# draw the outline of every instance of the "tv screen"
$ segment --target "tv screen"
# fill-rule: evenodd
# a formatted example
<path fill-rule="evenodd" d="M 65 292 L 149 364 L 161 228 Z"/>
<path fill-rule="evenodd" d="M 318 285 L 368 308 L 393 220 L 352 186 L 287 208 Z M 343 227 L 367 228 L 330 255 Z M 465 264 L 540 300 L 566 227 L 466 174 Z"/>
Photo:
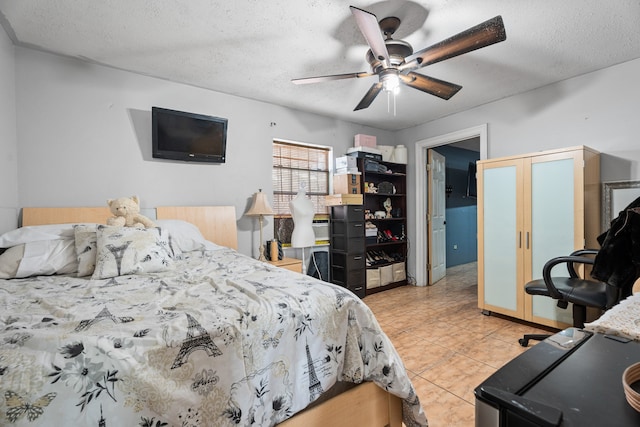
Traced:
<path fill-rule="evenodd" d="M 227 119 L 216 117 L 173 110 L 156 107 L 152 107 L 152 157 L 157 158 L 196 162 L 225 163 L 227 124 Z"/>
<path fill-rule="evenodd" d="M 467 176 L 467 187 L 466 196 L 476 198 L 477 196 L 477 183 L 476 174 L 477 170 L 475 162 L 469 162 Z"/>

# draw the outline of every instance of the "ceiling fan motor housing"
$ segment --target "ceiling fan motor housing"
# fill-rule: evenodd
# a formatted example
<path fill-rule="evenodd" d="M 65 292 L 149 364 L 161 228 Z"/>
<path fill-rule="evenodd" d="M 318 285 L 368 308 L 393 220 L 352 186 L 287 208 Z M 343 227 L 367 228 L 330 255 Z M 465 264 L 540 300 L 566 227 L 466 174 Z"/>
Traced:
<path fill-rule="evenodd" d="M 393 67 L 401 65 L 405 62 L 405 58 L 413 53 L 413 47 L 408 43 L 402 40 L 386 39 L 385 43 L 389 56 L 390 63 Z M 375 74 L 382 68 L 382 61 L 374 56 L 370 48 L 366 54 L 366 59 Z"/>

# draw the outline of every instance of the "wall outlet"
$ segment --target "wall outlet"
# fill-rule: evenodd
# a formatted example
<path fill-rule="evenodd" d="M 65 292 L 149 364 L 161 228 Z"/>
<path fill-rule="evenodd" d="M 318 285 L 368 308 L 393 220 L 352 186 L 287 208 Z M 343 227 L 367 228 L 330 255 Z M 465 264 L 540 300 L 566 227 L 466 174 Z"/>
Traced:
<path fill-rule="evenodd" d="M 453 247 L 454 250 L 457 250 L 458 248 L 457 244 L 454 244 Z"/>

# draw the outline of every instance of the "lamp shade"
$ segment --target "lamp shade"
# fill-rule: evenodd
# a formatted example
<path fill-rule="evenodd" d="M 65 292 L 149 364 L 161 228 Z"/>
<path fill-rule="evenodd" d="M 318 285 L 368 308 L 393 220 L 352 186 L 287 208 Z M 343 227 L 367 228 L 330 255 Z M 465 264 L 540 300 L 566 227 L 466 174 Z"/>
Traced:
<path fill-rule="evenodd" d="M 274 212 L 269 204 L 265 194 L 260 190 L 256 193 L 255 193 L 253 198 L 253 202 L 250 208 L 246 213 L 247 216 L 274 215 Z"/>

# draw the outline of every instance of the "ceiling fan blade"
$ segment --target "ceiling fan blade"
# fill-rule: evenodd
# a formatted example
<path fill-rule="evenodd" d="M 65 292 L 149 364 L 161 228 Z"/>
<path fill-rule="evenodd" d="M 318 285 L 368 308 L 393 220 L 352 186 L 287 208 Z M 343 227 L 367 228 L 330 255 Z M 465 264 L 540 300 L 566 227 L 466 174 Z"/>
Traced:
<path fill-rule="evenodd" d="M 399 76 L 402 82 L 408 86 L 436 96 L 446 100 L 450 99 L 454 95 L 462 88 L 462 86 L 419 74 L 414 72 L 411 72 L 406 75 L 400 74 Z"/>
<path fill-rule="evenodd" d="M 367 108 L 373 101 L 377 95 L 382 91 L 383 85 L 380 81 L 379 83 L 374 83 L 353 111 L 356 111 Z"/>
<path fill-rule="evenodd" d="M 358 26 L 361 32 L 365 38 L 375 57 L 383 64 L 383 68 L 388 68 L 390 64 L 389 54 L 376 16 L 371 13 L 353 6 L 349 6 L 355 18 Z"/>
<path fill-rule="evenodd" d="M 506 40 L 506 33 L 503 22 L 502 16 L 497 16 L 427 48 L 421 50 L 405 58 L 405 64 L 398 69 L 402 70 L 413 69 L 426 66 L 435 63 L 466 53 Z"/>
<path fill-rule="evenodd" d="M 292 79 L 292 83 L 297 84 L 307 84 L 323 82 L 344 79 L 369 77 L 375 74 L 368 72 L 360 72 L 358 73 L 351 73 L 332 75 L 312 77 L 304 78 Z"/>

